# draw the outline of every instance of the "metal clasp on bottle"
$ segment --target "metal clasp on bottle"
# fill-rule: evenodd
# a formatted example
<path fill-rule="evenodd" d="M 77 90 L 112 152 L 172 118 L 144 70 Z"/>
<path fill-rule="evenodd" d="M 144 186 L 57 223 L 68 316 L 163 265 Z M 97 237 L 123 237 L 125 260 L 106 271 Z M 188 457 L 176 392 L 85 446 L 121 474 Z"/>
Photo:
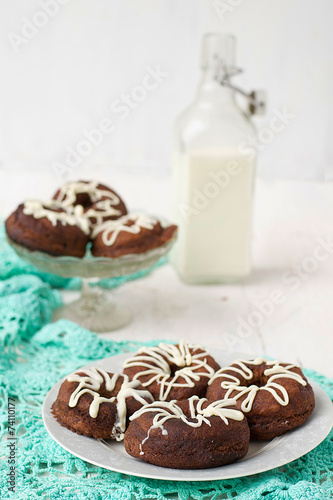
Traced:
<path fill-rule="evenodd" d="M 240 88 L 232 84 L 230 78 L 239 74 L 244 71 L 240 68 L 235 67 L 231 68 L 227 68 L 221 59 L 219 71 L 218 70 L 216 77 L 217 81 L 223 86 L 230 88 L 247 99 L 248 111 L 250 115 L 262 115 L 266 113 L 267 94 L 265 90 L 254 90 L 247 92 Z"/>

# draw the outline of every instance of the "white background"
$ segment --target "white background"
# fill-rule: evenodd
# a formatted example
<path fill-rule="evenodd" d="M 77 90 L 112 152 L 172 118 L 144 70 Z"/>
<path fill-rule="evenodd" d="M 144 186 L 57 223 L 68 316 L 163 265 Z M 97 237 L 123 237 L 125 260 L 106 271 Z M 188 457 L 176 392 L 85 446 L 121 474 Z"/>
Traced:
<path fill-rule="evenodd" d="M 118 124 L 115 131 L 103 140 L 76 170 L 72 177 L 78 177 L 83 169 L 104 165 L 116 172 L 141 172 L 146 169 L 159 176 L 169 175 L 172 125 L 178 113 L 192 100 L 199 77 L 198 67 L 201 37 L 204 32 L 223 32 L 236 34 L 238 44 L 237 61 L 246 72 L 236 80 L 246 89 L 261 88 L 268 90 L 269 102 L 266 117 L 255 119 L 259 129 L 265 126 L 276 109 L 285 109 L 296 116 L 283 133 L 277 134 L 260 156 L 259 171 L 265 178 L 288 178 L 323 181 L 333 178 L 332 124 L 332 55 L 333 37 L 331 28 L 333 9 L 330 0 L 269 0 L 220 0 L 219 7 L 211 0 L 86 0 L 59 0 L 1 0 L 0 33 L 1 40 L 0 49 L 1 71 L 0 84 L 0 168 L 33 170 L 50 169 L 53 161 L 63 161 L 68 147 L 75 147 L 84 137 L 83 130 L 95 128 L 102 118 L 115 118 L 111 108 L 112 102 L 142 82 L 147 66 L 158 66 L 170 75 L 124 120 Z M 24 42 L 13 42 L 14 36 L 23 36 L 27 21 L 42 25 L 45 21 L 38 14 L 48 2 L 56 2 L 58 12 Z"/>

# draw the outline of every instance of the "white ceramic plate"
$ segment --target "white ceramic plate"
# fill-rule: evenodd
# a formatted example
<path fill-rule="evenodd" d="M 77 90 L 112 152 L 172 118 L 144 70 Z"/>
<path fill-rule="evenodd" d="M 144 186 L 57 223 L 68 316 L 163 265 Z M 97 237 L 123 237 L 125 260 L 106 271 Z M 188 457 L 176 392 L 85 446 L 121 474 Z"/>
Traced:
<path fill-rule="evenodd" d="M 51 406 L 56 398 L 63 379 L 56 384 L 48 393 L 44 401 L 42 412 L 45 427 L 54 440 L 66 450 L 78 457 L 95 465 L 114 471 L 136 476 L 165 480 L 190 481 L 203 481 L 227 479 L 246 476 L 266 471 L 290 462 L 309 452 L 322 442 L 331 430 L 333 422 L 333 408 L 330 398 L 316 383 L 309 381 L 314 389 L 316 405 L 312 414 L 302 426 L 270 441 L 260 442 L 250 442 L 249 451 L 245 458 L 238 462 L 220 467 L 200 470 L 190 470 L 172 469 L 155 466 L 133 458 L 127 454 L 122 443 L 111 441 L 98 440 L 78 435 L 63 427 L 57 422 L 51 412 Z M 110 372 L 122 371 L 122 363 L 132 354 L 122 354 L 94 362 L 84 367 L 98 366 Z M 239 357 L 250 359 L 248 355 L 217 350 L 211 353 L 221 365 L 227 365 Z"/>

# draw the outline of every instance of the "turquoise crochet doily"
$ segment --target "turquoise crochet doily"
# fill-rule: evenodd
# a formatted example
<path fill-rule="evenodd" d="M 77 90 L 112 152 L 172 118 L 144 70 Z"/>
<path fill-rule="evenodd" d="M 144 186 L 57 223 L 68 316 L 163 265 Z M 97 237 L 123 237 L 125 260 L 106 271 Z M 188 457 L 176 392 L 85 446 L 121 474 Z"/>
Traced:
<path fill-rule="evenodd" d="M 119 342 L 104 339 L 67 321 L 49 324 L 53 309 L 61 303 L 60 292 L 51 287 L 69 285 L 55 277 L 41 275 L 18 259 L 3 241 L 0 250 L 0 352 L 0 432 L 1 438 L 0 483 L 1 499 L 30 500 L 42 498 L 54 500 L 62 499 L 99 500 L 136 500 L 151 499 L 170 500 L 174 496 L 182 500 L 192 499 L 229 499 L 236 498 L 240 500 L 305 499 L 328 499 L 333 497 L 332 475 L 333 461 L 333 432 L 313 451 L 290 464 L 258 475 L 230 480 L 205 482 L 181 482 L 150 480 L 116 473 L 93 466 L 71 455 L 54 442 L 43 426 L 41 412 L 43 400 L 49 389 L 62 377 L 81 366 L 95 360 L 138 348 L 141 343 Z M 17 459 L 16 466 L 17 480 L 15 493 L 8 493 L 7 403 L 9 398 L 16 398 L 16 410 Z M 333 399 L 333 381 L 313 371 L 306 371 L 307 375 L 317 382 Z"/>

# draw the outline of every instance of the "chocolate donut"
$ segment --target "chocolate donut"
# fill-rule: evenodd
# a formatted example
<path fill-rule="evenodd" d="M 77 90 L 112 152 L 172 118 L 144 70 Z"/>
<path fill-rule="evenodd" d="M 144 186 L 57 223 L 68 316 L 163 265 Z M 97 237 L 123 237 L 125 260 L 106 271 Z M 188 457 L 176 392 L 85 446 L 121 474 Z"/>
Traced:
<path fill-rule="evenodd" d="M 304 423 L 314 409 L 315 403 L 314 394 L 311 386 L 298 366 L 277 361 L 266 361 L 262 358 L 257 358 L 253 360 L 236 360 L 230 366 L 222 368 L 210 379 L 206 397 L 211 401 L 232 398 L 236 400 L 236 407 L 246 415 L 250 427 L 251 439 L 258 440 L 268 440 L 280 435 Z"/>
<path fill-rule="evenodd" d="M 94 256 L 115 258 L 129 254 L 140 254 L 163 245 L 173 237 L 178 227 L 172 225 L 165 227 L 155 218 L 142 214 L 129 214 L 115 221 L 110 221 L 95 226 L 92 232 L 92 246 L 91 251 Z"/>
<path fill-rule="evenodd" d="M 152 395 L 141 387 L 138 381 L 130 382 L 126 375 L 109 373 L 100 368 L 93 367 L 89 369 L 80 370 L 68 376 L 61 386 L 56 400 L 52 406 L 52 412 L 59 423 L 74 432 L 99 439 L 115 439 L 119 441 L 123 439 L 129 416 L 146 404 L 152 401 Z"/>
<path fill-rule="evenodd" d="M 9 238 L 16 243 L 25 247 L 31 250 L 37 250 L 55 256 L 68 255 L 66 256 L 84 257 L 86 246 L 89 241 L 90 231 L 89 223 L 87 219 L 78 214 L 70 212 L 53 201 L 49 202 L 43 202 L 35 200 L 27 200 L 16 209 L 7 219 L 5 223 L 6 231 Z"/>
<path fill-rule="evenodd" d="M 89 220 L 92 225 L 101 223 L 108 220 L 114 220 L 126 214 L 127 210 L 125 204 L 118 194 L 112 189 L 96 181 L 77 181 L 73 182 L 68 182 L 59 188 L 53 197 L 57 202 L 68 209 L 79 206 L 82 206 L 82 212 Z"/>
<path fill-rule="evenodd" d="M 143 347 L 138 351 L 136 355 L 126 360 L 123 366 L 124 373 L 128 375 L 131 380 L 138 380 L 146 388 L 150 391 L 155 400 L 165 401 L 186 399 L 194 395 L 201 397 L 205 396 L 209 379 L 211 378 L 220 367 L 205 348 L 199 345 L 191 344 L 186 344 L 183 340 L 177 345 L 166 344 L 162 343 L 155 347 Z"/>
<path fill-rule="evenodd" d="M 242 412 L 236 410 L 232 400 L 212 402 L 194 396 L 187 400 L 166 402 L 158 401 L 144 406 L 130 417 L 130 422 L 125 434 L 124 443 L 126 452 L 134 457 L 158 466 L 182 469 L 200 469 L 216 467 L 231 463 L 244 457 L 248 451 L 249 439 L 250 434 L 247 422 Z"/>

